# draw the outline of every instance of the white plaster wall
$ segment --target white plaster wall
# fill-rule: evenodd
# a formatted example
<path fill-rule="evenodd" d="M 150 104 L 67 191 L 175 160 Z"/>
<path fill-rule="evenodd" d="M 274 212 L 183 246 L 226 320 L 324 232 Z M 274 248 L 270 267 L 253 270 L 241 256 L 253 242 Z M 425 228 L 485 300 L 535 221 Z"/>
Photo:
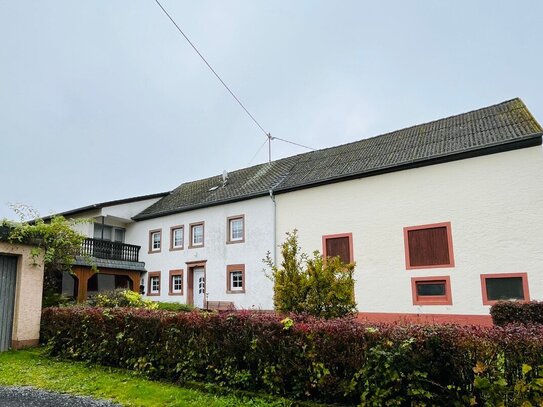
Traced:
<path fill-rule="evenodd" d="M 94 219 L 97 223 L 101 223 L 101 216 L 109 217 L 106 221 L 107 225 L 126 228 L 128 223 L 132 223 L 131 218 L 159 200 L 161 198 L 155 198 L 134 202 L 109 206 L 99 209 L 95 209 L 91 210 L 71 216 L 66 217 L 70 219 L 83 219 L 81 218 Z M 74 225 L 73 229 L 88 237 L 94 237 L 94 223 L 82 223 L 80 224 Z"/>
<path fill-rule="evenodd" d="M 149 297 L 154 300 L 187 303 L 187 262 L 207 260 L 206 267 L 206 289 L 208 301 L 233 301 L 237 309 L 248 309 L 252 308 L 269 310 L 273 308 L 273 290 L 271 281 L 265 277 L 263 270 L 264 266 L 262 261 L 267 251 L 272 251 L 274 234 L 273 204 L 269 196 L 244 201 L 200 209 L 142 221 L 129 225 L 126 234 L 126 242 L 142 246 L 139 259 L 145 263 L 148 272 L 161 271 L 161 295 Z M 226 294 L 226 267 L 230 264 L 245 264 L 245 294 Z M 245 243 L 227 244 L 227 217 L 233 216 L 245 214 Z M 189 249 L 189 224 L 205 221 L 205 247 Z M 184 296 L 169 296 L 169 270 L 184 269 Z M 170 227 L 184 224 L 184 249 L 179 251 L 170 251 Z M 162 229 L 162 248 L 160 253 L 148 254 L 149 230 Z M 145 284 L 147 293 L 147 279 L 145 275 Z"/>
<path fill-rule="evenodd" d="M 128 220 L 161 199 L 162 198 L 154 198 L 140 201 L 104 207 L 101 211 L 101 216 L 112 216 Z"/>
<path fill-rule="evenodd" d="M 73 229 L 87 237 L 93 237 L 94 230 L 92 223 L 81 223 L 73 225 Z M 91 219 L 96 217 L 100 215 L 100 210 L 96 209 L 89 211 L 74 215 L 75 216 L 67 216 L 68 219 Z"/>
<path fill-rule="evenodd" d="M 322 250 L 322 235 L 353 232 L 356 287 L 355 292 L 359 311 L 401 313 L 470 314 L 488 314 L 489 307 L 482 305 L 480 274 L 493 273 L 527 272 L 531 299 L 543 300 L 543 149 L 539 146 L 530 148 L 354 180 L 277 195 L 277 234 L 278 244 L 284 240 L 284 233 L 297 227 L 302 248 L 309 253 L 316 249 Z M 413 270 L 406 270 L 404 250 L 403 227 L 451 221 L 456 267 Z M 412 300 L 411 277 L 450 276 L 453 305 L 414 306 Z"/>

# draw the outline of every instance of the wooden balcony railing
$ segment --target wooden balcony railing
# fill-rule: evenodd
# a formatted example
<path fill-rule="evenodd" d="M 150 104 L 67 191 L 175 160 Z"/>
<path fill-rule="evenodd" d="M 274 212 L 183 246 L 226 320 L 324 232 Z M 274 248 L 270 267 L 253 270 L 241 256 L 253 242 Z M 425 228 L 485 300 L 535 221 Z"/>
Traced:
<path fill-rule="evenodd" d="M 86 238 L 81 247 L 80 255 L 113 260 L 118 260 L 134 262 L 139 262 L 139 256 L 140 246 L 91 238 Z"/>

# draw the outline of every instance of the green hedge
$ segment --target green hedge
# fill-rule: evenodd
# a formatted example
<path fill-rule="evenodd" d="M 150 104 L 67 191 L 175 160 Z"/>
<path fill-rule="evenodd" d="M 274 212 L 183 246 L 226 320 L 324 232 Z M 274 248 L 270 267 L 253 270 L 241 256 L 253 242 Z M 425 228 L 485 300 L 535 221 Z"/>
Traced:
<path fill-rule="evenodd" d="M 491 307 L 490 314 L 495 325 L 502 326 L 508 324 L 522 324 L 526 325 L 535 324 L 543 324 L 543 302 L 535 301 L 528 302 L 508 301 L 503 301 L 497 303 Z"/>
<path fill-rule="evenodd" d="M 539 366 L 543 364 L 543 327 L 493 327 L 365 325 L 352 320 L 319 320 L 301 317 L 282 320 L 274 314 L 238 313 L 210 314 L 196 312 L 178 313 L 137 309 L 72 308 L 45 308 L 42 320 L 42 337 L 53 355 L 142 371 L 153 377 L 177 382 L 190 381 L 210 382 L 234 388 L 264 391 L 293 398 L 374 406 L 389 405 L 494 405 L 498 399 L 511 406 L 524 400 L 538 401 L 541 394 L 536 385 L 541 380 Z"/>

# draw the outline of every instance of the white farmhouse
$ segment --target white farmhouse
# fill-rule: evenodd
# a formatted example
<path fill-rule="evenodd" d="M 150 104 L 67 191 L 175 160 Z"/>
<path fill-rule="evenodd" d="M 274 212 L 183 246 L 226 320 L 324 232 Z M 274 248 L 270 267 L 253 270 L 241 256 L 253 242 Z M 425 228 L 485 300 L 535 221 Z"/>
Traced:
<path fill-rule="evenodd" d="M 185 183 L 169 193 L 101 204 L 65 213 L 70 216 L 92 216 L 96 223 L 84 232 L 91 238 L 87 250 L 109 274 L 92 275 L 83 258 L 78 259 L 77 279 L 92 279 L 90 288 L 84 281 L 64 282 L 65 291 L 76 290 L 81 300 L 91 292 L 126 285 L 137 290 L 133 276 L 130 283 L 120 275 L 141 276 L 140 284 L 148 298 L 186 303 L 205 308 L 272 309 L 273 286 L 263 273 L 262 259 L 268 250 L 278 256 L 277 246 L 289 231 L 297 228 L 303 251 L 321 250 L 327 256 L 340 256 L 346 261 L 355 261 L 355 295 L 361 318 L 373 320 L 406 320 L 489 323 L 488 306 L 500 299 L 543 300 L 543 174 L 542 129 L 521 100 L 515 99 L 493 106 L 351 143 L 254 166 L 211 178 Z M 125 258 L 131 246 L 141 247 L 138 258 Z"/>

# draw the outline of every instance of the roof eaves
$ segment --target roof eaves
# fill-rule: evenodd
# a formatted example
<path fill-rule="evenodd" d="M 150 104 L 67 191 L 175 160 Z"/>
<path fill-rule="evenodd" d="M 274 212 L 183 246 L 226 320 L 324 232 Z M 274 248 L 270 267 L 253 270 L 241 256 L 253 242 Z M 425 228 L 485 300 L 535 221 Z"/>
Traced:
<path fill-rule="evenodd" d="M 187 206 L 180 208 L 172 209 L 161 211 L 154 212 L 150 214 L 143 214 L 141 213 L 131 218 L 132 220 L 137 221 L 141 221 L 156 218 L 189 211 L 199 209 L 216 206 L 224 204 L 237 202 L 247 200 L 253 199 L 259 197 L 266 196 L 269 194 L 269 190 L 265 191 L 261 191 L 256 193 L 238 196 L 230 198 L 215 201 L 192 205 Z"/>
<path fill-rule="evenodd" d="M 164 197 L 170 194 L 172 192 L 168 191 L 169 192 L 164 192 L 122 199 L 93 204 L 86 206 L 66 211 L 40 218 L 45 221 L 50 219 L 54 216 L 64 216 L 64 217 L 84 212 L 95 209 L 99 209 L 110 206 L 125 204 L 149 199 L 160 198 Z"/>
<path fill-rule="evenodd" d="M 342 175 L 295 185 L 280 187 L 273 191 L 277 194 L 286 193 L 333 183 L 379 175 L 387 173 L 425 166 L 454 161 L 462 159 L 471 158 L 502 152 L 541 145 L 542 141 L 543 132 L 528 135 L 512 140 L 502 141 L 487 145 L 483 147 L 475 147 L 458 152 L 438 155 L 431 157 L 408 161 L 403 163 L 386 166 L 370 171 Z"/>

